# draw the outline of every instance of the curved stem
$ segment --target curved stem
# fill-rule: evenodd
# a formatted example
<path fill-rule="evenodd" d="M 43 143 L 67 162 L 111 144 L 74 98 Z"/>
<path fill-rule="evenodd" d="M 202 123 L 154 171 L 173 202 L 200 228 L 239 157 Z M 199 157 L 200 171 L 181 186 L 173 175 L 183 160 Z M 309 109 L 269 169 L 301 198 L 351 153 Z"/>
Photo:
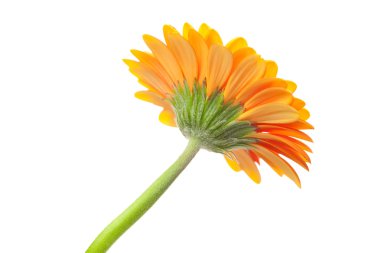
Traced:
<path fill-rule="evenodd" d="M 107 251 L 117 239 L 137 221 L 141 217 L 146 213 L 168 188 L 177 177 L 186 167 L 199 150 L 200 148 L 200 142 L 195 139 L 190 139 L 188 144 L 184 151 L 180 156 L 157 180 L 153 182 L 149 188 L 114 220 L 100 233 L 87 250 L 86 253 L 102 253 Z"/>

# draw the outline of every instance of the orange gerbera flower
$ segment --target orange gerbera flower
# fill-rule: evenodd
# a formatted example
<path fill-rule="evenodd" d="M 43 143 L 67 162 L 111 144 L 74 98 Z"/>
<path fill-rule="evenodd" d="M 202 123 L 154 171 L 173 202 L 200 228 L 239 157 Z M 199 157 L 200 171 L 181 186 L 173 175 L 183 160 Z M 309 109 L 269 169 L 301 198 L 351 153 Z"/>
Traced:
<path fill-rule="evenodd" d="M 262 59 L 247 43 L 243 38 L 237 38 L 224 45 L 218 33 L 203 23 L 198 31 L 185 23 L 182 35 L 171 26 L 164 26 L 165 43 L 149 35 L 145 35 L 144 39 L 152 53 L 131 50 L 138 60 L 124 60 L 132 72 L 148 90 L 136 92 L 136 97 L 162 107 L 162 111 L 159 118 L 165 124 L 178 127 L 189 140 L 187 147 L 177 160 L 131 205 L 104 229 L 89 247 L 86 253 L 103 253 L 153 205 L 189 163 L 201 148 L 224 154 L 229 165 L 236 171 L 243 171 L 256 183 L 262 181 L 257 166 L 260 158 L 270 165 L 279 175 L 286 175 L 300 187 L 301 183 L 295 171 L 285 159 L 290 159 L 307 169 L 310 159 L 307 153 L 312 150 L 300 140 L 311 141 L 310 137 L 301 130 L 314 128 L 306 121 L 309 115 L 304 102 L 293 95 L 296 86 L 293 82 L 276 78 L 277 66 L 275 62 Z"/>
<path fill-rule="evenodd" d="M 312 141 L 310 137 L 301 130 L 314 128 L 306 122 L 310 114 L 304 107 L 306 103 L 292 95 L 296 89 L 296 83 L 275 77 L 277 73 L 277 66 L 275 62 L 262 59 L 249 45 L 243 37 L 236 38 L 224 45 L 217 31 L 203 23 L 197 32 L 193 27 L 186 23 L 183 28 L 182 36 L 174 27 L 165 25 L 163 29 L 166 44 L 156 38 L 149 35 L 144 35 L 143 39 L 153 53 L 148 53 L 136 50 L 131 51 L 138 61 L 124 60 L 130 70 L 148 90 L 136 92 L 136 97 L 162 107 L 162 111 L 159 118 L 161 122 L 170 126 L 177 126 L 178 116 L 171 99 L 176 94 L 176 87 L 195 82 L 204 85 L 207 98 L 215 92 L 223 94 L 223 104 L 230 103 L 240 105 L 242 109 L 235 121 L 248 121 L 252 127 L 249 135 L 252 139 L 251 143 L 242 147 L 234 147 L 224 150 L 226 161 L 236 171 L 243 170 L 254 182 L 259 183 L 261 179 L 257 164 L 260 158 L 270 165 L 274 171 L 281 175 L 286 175 L 300 187 L 300 181 L 294 169 L 284 158 L 288 158 L 308 170 L 309 157 L 306 151 L 311 152 L 310 148 L 305 144 L 297 139 Z M 193 90 L 190 84 L 189 91 Z"/>

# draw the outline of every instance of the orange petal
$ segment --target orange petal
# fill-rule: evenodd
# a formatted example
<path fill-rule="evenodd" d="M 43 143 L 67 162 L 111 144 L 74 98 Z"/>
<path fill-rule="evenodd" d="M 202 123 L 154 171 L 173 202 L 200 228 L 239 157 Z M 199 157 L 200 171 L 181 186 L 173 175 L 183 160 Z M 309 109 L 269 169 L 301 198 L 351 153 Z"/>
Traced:
<path fill-rule="evenodd" d="M 244 104 L 244 107 L 248 109 L 257 106 L 269 103 L 278 103 L 289 104 L 292 100 L 293 96 L 290 92 L 283 88 L 276 87 L 272 87 L 272 88 L 265 89 L 257 93 L 250 99 Z"/>
<path fill-rule="evenodd" d="M 232 40 L 228 43 L 227 42 L 226 48 L 227 48 L 233 53 L 242 48 L 248 47 L 248 45 L 245 39 L 241 37 L 239 37 Z"/>
<path fill-rule="evenodd" d="M 245 58 L 256 54 L 255 50 L 249 47 L 245 47 L 238 50 L 233 53 L 233 65 L 232 70 L 235 70 Z"/>
<path fill-rule="evenodd" d="M 255 163 L 251 158 L 247 151 L 245 150 L 238 150 L 234 151 L 235 154 L 239 165 L 244 171 L 254 182 L 259 183 L 261 182 L 261 178 L 260 173 Z"/>
<path fill-rule="evenodd" d="M 288 128 L 280 126 L 263 126 L 259 124 L 257 126 L 257 131 L 270 132 L 268 133 L 280 135 L 289 136 L 295 137 L 300 139 L 312 142 L 313 140 L 305 133 L 299 130 L 295 129 Z"/>
<path fill-rule="evenodd" d="M 150 54 L 137 50 L 131 50 L 131 52 L 139 61 L 144 63 L 148 65 L 156 72 L 159 77 L 167 83 L 168 87 L 170 87 L 171 88 L 173 84 L 173 81 L 157 59 Z"/>
<path fill-rule="evenodd" d="M 282 171 L 284 174 L 294 182 L 295 182 L 298 187 L 301 187 L 301 183 L 297 174 L 291 166 L 283 159 L 265 148 L 255 144 L 253 146 L 252 144 L 252 149 L 262 158 L 264 159 L 266 163 L 273 168 L 273 169 Z"/>
<path fill-rule="evenodd" d="M 301 148 L 302 150 L 307 151 L 311 153 L 312 153 L 312 149 L 304 143 L 301 141 L 300 141 L 297 139 L 291 137 L 285 136 L 281 137 L 284 138 L 288 140 L 294 144 L 298 146 L 297 147 Z M 310 159 L 306 159 L 309 160 L 310 162 Z"/>
<path fill-rule="evenodd" d="M 276 125 L 277 126 L 271 125 L 261 125 L 260 123 L 258 124 L 257 125 L 257 130 L 255 131 L 264 132 L 268 132 L 272 134 L 282 135 L 286 136 L 290 136 L 298 138 L 304 140 L 312 142 L 312 139 L 305 133 L 301 131 L 296 129 L 288 128 L 282 126 Z"/>
<path fill-rule="evenodd" d="M 263 79 L 263 76 L 265 72 L 265 66 L 266 68 L 265 62 L 260 56 L 256 56 L 258 57 L 257 62 L 253 71 L 254 73 L 252 76 L 251 80 L 243 85 L 241 89 L 236 92 L 240 93 L 242 90 L 251 89 L 249 88 L 256 84 L 256 82 Z"/>
<path fill-rule="evenodd" d="M 228 158 L 226 158 L 230 166 L 236 171 L 243 170 L 254 182 L 259 183 L 261 182 L 261 177 L 258 169 L 255 163 L 249 155 L 247 150 L 239 149 L 240 150 L 236 150 L 232 151 L 236 159 L 236 162 L 231 160 Z"/>
<path fill-rule="evenodd" d="M 253 136 L 252 137 L 257 139 L 260 140 L 264 140 L 268 142 L 275 143 L 280 146 L 285 146 L 289 149 L 295 151 L 295 153 L 299 154 L 305 162 L 310 162 L 310 158 L 299 143 L 303 144 L 307 147 L 305 144 L 290 137 L 284 136 L 279 136 L 269 133 L 255 133 L 251 135 Z"/>
<path fill-rule="evenodd" d="M 138 79 L 138 81 L 139 83 L 150 91 L 151 91 L 158 93 L 156 94 L 165 95 L 163 94 L 159 91 L 149 84 L 146 83 L 140 79 Z"/>
<path fill-rule="evenodd" d="M 298 112 L 293 108 L 288 105 L 284 104 L 276 103 L 272 103 L 268 104 L 265 104 L 251 109 L 243 113 L 238 119 L 241 120 L 249 120 L 255 123 L 288 123 L 296 121 L 299 117 Z"/>
<path fill-rule="evenodd" d="M 288 128 L 292 128 L 301 130 L 304 129 L 314 129 L 314 127 L 309 123 L 303 120 L 298 120 L 292 123 L 286 124 L 281 124 L 280 126 Z"/>
<path fill-rule="evenodd" d="M 249 154 L 250 156 L 256 163 L 260 164 L 260 162 L 258 156 L 251 150 L 249 150 Z"/>
<path fill-rule="evenodd" d="M 292 102 L 291 105 L 291 106 L 297 110 L 298 110 L 302 109 L 305 105 L 305 102 L 302 100 L 298 98 L 296 98 L 294 97 Z"/>
<path fill-rule="evenodd" d="M 175 84 L 176 84 L 183 81 L 183 76 L 180 67 L 177 62 L 175 58 L 171 52 L 165 45 L 164 43 L 150 35 L 144 35 L 143 37 L 145 42 L 151 50 L 153 54 L 161 64 L 169 75 Z"/>
<path fill-rule="evenodd" d="M 130 60 L 124 60 L 125 63 L 129 66 L 131 73 L 138 77 L 143 83 L 148 84 L 149 87 L 153 87 L 153 89 L 157 91 L 163 95 L 165 95 L 171 92 L 171 90 L 168 86 L 155 72 L 150 66 L 141 62 L 137 62 Z"/>
<path fill-rule="evenodd" d="M 249 100 L 254 95 L 262 90 L 272 87 L 279 87 L 286 88 L 287 84 L 284 80 L 276 78 L 266 78 L 257 81 L 243 88 L 236 97 L 237 100 L 243 102 L 243 103 Z"/>
<path fill-rule="evenodd" d="M 223 86 L 228 77 L 231 70 L 232 64 L 232 55 L 229 50 L 222 46 L 214 45 L 210 48 L 208 56 L 207 79 L 207 95 L 210 95 L 214 91 Z"/>
<path fill-rule="evenodd" d="M 266 68 L 265 62 L 260 56 L 255 67 L 255 75 L 254 73 L 253 77 L 247 85 L 244 86 L 249 87 L 250 87 L 255 84 L 258 80 L 262 80 L 265 72 L 265 66 Z"/>
<path fill-rule="evenodd" d="M 298 164 L 302 167 L 307 170 L 309 170 L 307 163 L 305 161 L 301 155 L 296 151 L 292 149 L 289 149 L 289 147 L 276 142 L 266 141 L 260 141 L 260 145 L 277 154 L 281 154 L 297 163 Z"/>
<path fill-rule="evenodd" d="M 188 42 L 182 36 L 175 34 L 168 34 L 167 37 L 168 43 L 168 47 L 171 51 L 175 57 L 181 68 L 186 80 L 187 80 L 188 84 L 192 87 L 194 81 L 198 76 L 198 71 L 197 60 L 193 49 Z"/>
<path fill-rule="evenodd" d="M 199 82 L 203 82 L 205 80 L 207 71 L 208 57 L 208 48 L 206 43 L 202 37 L 198 32 L 194 30 L 190 30 L 188 36 L 188 40 L 191 45 L 193 48 L 197 59 L 198 67 L 198 80 Z"/>
<path fill-rule="evenodd" d="M 224 90 L 225 100 L 227 101 L 233 98 L 241 87 L 243 87 L 255 76 L 256 72 L 257 60 L 257 56 L 253 55 L 252 56 L 245 58 L 239 65 L 232 73 L 226 85 Z"/>

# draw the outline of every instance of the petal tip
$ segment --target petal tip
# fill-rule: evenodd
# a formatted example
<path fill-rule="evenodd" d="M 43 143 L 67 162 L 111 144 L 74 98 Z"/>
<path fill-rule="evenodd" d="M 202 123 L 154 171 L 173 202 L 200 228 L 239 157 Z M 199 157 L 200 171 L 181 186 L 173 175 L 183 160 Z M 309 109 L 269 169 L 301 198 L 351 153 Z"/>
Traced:
<path fill-rule="evenodd" d="M 130 68 L 131 68 L 136 65 L 137 62 L 134 61 L 129 59 L 122 59 L 123 62 Z"/>
<path fill-rule="evenodd" d="M 148 34 L 145 34 L 141 37 L 143 37 L 144 42 L 148 44 L 150 42 L 153 40 L 155 40 L 155 37 L 152 36 Z"/>

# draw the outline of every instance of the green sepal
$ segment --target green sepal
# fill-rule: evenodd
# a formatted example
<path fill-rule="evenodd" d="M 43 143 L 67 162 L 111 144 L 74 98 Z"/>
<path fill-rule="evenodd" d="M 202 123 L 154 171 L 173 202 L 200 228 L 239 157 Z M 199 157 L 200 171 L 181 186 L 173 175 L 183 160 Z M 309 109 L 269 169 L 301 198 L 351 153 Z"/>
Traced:
<path fill-rule="evenodd" d="M 237 120 L 243 111 L 243 106 L 229 102 L 225 103 L 223 93 L 219 91 L 215 91 L 209 96 L 207 96 L 205 83 L 199 84 L 198 82 L 194 82 L 192 87 L 185 81 L 183 85 L 179 84 L 175 87 L 174 94 L 169 100 L 173 106 L 176 116 L 176 122 L 183 135 L 189 138 L 195 138 L 199 140 L 203 148 L 220 153 L 225 153 L 231 150 L 241 148 L 248 148 L 253 143 L 257 141 L 253 138 L 248 136 L 256 130 L 249 121 L 241 121 Z"/>

